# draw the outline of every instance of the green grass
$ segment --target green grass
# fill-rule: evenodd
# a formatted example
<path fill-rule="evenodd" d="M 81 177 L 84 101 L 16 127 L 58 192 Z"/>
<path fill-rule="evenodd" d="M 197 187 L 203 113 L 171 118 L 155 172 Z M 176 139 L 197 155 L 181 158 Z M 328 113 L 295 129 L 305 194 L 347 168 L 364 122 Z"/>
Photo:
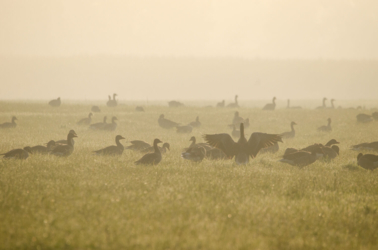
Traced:
<path fill-rule="evenodd" d="M 357 125 L 355 116 L 361 111 L 353 110 L 277 110 L 273 112 L 264 112 L 255 108 L 238 108 L 242 117 L 251 119 L 251 126 L 246 130 L 247 134 L 257 131 L 272 133 L 280 133 L 289 130 L 289 124 L 292 120 L 298 122 L 296 138 L 284 141 L 277 154 L 260 154 L 246 166 L 238 166 L 232 161 L 204 161 L 196 164 L 180 158 L 181 150 L 190 144 L 189 137 L 194 134 L 200 142 L 204 133 L 232 132 L 225 126 L 231 122 L 235 110 L 194 107 L 187 107 L 174 109 L 162 106 L 146 106 L 146 113 L 134 112 L 134 105 L 121 105 L 113 109 L 101 105 L 103 112 L 94 116 L 93 122 L 102 121 L 103 115 L 116 115 L 119 120 L 116 132 L 95 132 L 75 125 L 79 119 L 87 116 L 91 105 L 74 103 L 55 109 L 39 102 L 0 102 L 0 123 L 8 121 L 13 114 L 19 118 L 17 129 L 1 130 L 0 153 L 15 148 L 45 143 L 51 139 L 64 139 L 70 129 L 74 129 L 79 136 L 76 140 L 74 153 L 66 159 L 51 156 L 33 155 L 24 161 L 14 160 L 0 160 L 0 249 L 378 249 L 378 171 L 366 171 L 356 165 L 357 152 L 349 150 L 350 145 L 366 141 L 378 140 L 377 123 Z M 127 140 L 141 139 L 151 143 L 154 138 L 171 143 L 171 151 L 164 155 L 160 165 L 150 167 L 133 165 L 143 154 L 127 151 L 120 157 L 94 156 L 91 151 L 114 144 L 114 136 L 121 133 Z M 317 142 L 324 143 L 333 138 L 340 141 L 341 156 L 332 161 L 322 160 L 301 169 L 277 161 L 287 147 L 301 147 Z M 164 130 L 157 125 L 157 118 L 163 112 L 167 118 L 186 124 L 199 115 L 202 127 L 193 131 L 191 135 L 179 135 L 172 130 Z M 325 124 L 328 117 L 333 119 L 333 133 L 318 133 L 315 128 Z"/>

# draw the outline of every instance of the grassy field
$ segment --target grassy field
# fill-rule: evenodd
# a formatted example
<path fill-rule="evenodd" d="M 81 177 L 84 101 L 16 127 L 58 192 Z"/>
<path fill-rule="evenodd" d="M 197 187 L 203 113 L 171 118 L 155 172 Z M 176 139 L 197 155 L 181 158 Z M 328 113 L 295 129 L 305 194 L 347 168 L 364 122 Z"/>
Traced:
<path fill-rule="evenodd" d="M 232 132 L 225 126 L 231 122 L 235 110 L 196 107 L 170 108 L 163 106 L 145 106 L 146 112 L 140 113 L 134 111 L 135 105 L 121 105 L 111 109 L 101 104 L 102 113 L 94 115 L 92 122 L 101 122 L 104 115 L 119 117 L 118 128 L 113 132 L 96 132 L 76 125 L 77 120 L 88 116 L 91 105 L 87 103 L 64 104 L 59 108 L 52 108 L 44 103 L 32 102 L 0 102 L 0 123 L 9 121 L 12 115 L 18 116 L 18 125 L 16 129 L 1 130 L 0 152 L 6 152 L 10 149 L 41 144 L 51 140 L 65 139 L 69 130 L 74 129 L 79 136 L 75 140 L 75 152 L 66 159 L 52 156 L 32 155 L 26 160 L 0 160 L 0 249 L 378 249 L 378 171 L 366 171 L 356 165 L 357 152 L 349 150 L 350 145 L 377 140 L 378 136 L 377 121 L 370 124 L 357 124 L 355 116 L 362 111 L 349 109 L 333 110 L 293 110 L 279 109 L 273 112 L 262 111 L 256 108 L 239 108 L 240 116 L 251 119 L 251 125 L 246 131 L 247 135 L 256 132 L 281 133 L 290 130 L 289 123 L 295 120 L 297 136 L 280 144 L 280 151 L 275 154 L 260 154 L 246 166 L 238 166 L 232 161 L 204 161 L 200 163 L 189 162 L 180 157 L 183 148 L 189 145 L 190 136 L 195 135 L 198 141 L 202 142 L 201 134 L 209 133 Z M 160 165 L 148 167 L 134 164 L 143 154 L 126 150 L 121 157 L 94 156 L 91 151 L 113 144 L 117 133 L 127 138 L 122 143 L 127 146 L 127 140 L 141 139 L 151 143 L 155 137 L 171 144 L 171 151 L 164 155 Z M 278 162 L 286 147 L 303 147 L 316 142 L 324 143 L 333 138 L 340 141 L 341 155 L 332 161 L 320 160 L 302 169 Z M 199 116 L 203 126 L 189 135 L 178 134 L 173 130 L 164 130 L 157 125 L 158 116 L 163 113 L 169 119 L 186 124 Z M 333 119 L 333 133 L 318 133 L 316 128 L 327 123 L 328 116 Z"/>

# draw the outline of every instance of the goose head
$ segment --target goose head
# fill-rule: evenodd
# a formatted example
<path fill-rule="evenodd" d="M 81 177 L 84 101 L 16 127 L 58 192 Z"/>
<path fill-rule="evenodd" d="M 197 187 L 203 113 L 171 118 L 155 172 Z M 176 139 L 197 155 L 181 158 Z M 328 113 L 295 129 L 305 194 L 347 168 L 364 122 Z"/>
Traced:
<path fill-rule="evenodd" d="M 159 117 L 159 119 L 164 119 L 164 114 L 161 114 Z"/>
<path fill-rule="evenodd" d="M 167 149 L 170 150 L 170 144 L 168 143 L 164 143 L 162 146 L 162 147 Z"/>
<path fill-rule="evenodd" d="M 124 136 L 119 135 L 116 136 L 116 141 L 118 141 L 126 138 L 122 137 Z"/>

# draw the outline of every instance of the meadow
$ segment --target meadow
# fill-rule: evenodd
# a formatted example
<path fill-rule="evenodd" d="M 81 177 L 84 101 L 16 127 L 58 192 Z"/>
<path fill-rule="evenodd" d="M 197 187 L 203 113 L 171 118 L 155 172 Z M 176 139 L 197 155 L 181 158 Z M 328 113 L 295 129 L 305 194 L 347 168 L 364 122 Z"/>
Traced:
<path fill-rule="evenodd" d="M 349 149 L 351 145 L 365 142 L 376 141 L 378 137 L 377 122 L 362 124 L 356 123 L 356 115 L 360 112 L 370 114 L 371 110 L 342 109 L 316 110 L 312 109 L 286 110 L 283 105 L 274 111 L 263 111 L 254 104 L 237 109 L 242 117 L 250 119 L 251 126 L 245 130 L 248 137 L 252 132 L 281 133 L 290 130 L 289 123 L 294 120 L 297 124 L 295 138 L 284 140 L 277 154 L 260 154 L 247 165 L 239 166 L 233 160 L 213 161 L 206 159 L 199 163 L 190 162 L 179 157 L 184 147 L 188 147 L 190 136 L 196 136 L 198 142 L 203 142 L 202 134 L 232 132 L 227 126 L 231 122 L 236 109 L 205 107 L 199 104 L 178 108 L 170 108 L 164 103 L 145 105 L 145 112 L 136 112 L 134 103 L 122 103 L 114 108 L 106 107 L 104 102 L 94 103 L 99 105 L 103 112 L 94 115 L 92 122 L 101 122 L 104 115 L 118 117 L 118 127 L 114 132 L 100 131 L 91 131 L 86 127 L 77 126 L 76 122 L 89 114 L 92 103 L 64 102 L 60 108 L 49 107 L 46 102 L 16 101 L 1 101 L 0 106 L 0 123 L 8 122 L 14 114 L 18 119 L 16 129 L 0 130 L 1 137 L 0 152 L 5 153 L 11 149 L 42 144 L 52 140 L 65 139 L 69 130 L 74 129 L 79 137 L 75 139 L 75 151 L 71 156 L 64 158 L 47 155 L 32 155 L 26 160 L 0 160 L 0 249 L 378 249 L 378 171 L 368 171 L 356 165 L 357 152 Z M 138 139 L 151 143 L 155 137 L 170 143 L 171 149 L 157 166 L 137 166 L 133 163 L 144 154 L 127 150 L 119 157 L 93 155 L 92 151 L 114 144 L 114 137 L 119 134 L 125 137 L 124 146 L 130 145 L 127 141 Z M 340 141 L 340 156 L 333 160 L 321 159 L 302 169 L 278 161 L 287 147 L 303 147 L 315 143 L 325 143 L 331 139 Z M 159 127 L 157 121 L 160 114 L 165 114 L 166 118 L 185 124 L 195 120 L 198 115 L 203 126 L 188 134 L 177 134 L 174 129 L 168 130 Z M 326 123 L 331 116 L 333 132 L 321 133 L 315 129 Z M 378 107 L 378 102 L 370 101 L 369 106 Z"/>

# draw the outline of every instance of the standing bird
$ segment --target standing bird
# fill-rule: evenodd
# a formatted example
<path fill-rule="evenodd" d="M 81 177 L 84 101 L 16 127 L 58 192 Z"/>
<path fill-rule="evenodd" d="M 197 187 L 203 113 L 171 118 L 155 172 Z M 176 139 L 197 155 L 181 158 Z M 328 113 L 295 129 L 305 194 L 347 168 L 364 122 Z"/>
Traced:
<path fill-rule="evenodd" d="M 116 99 L 114 98 L 118 95 L 115 93 L 113 95 L 113 99 L 111 99 L 110 95 L 109 97 L 109 101 L 108 99 L 107 106 L 110 107 L 114 107 L 118 105 L 118 103 Z"/>
<path fill-rule="evenodd" d="M 218 102 L 216 105 L 217 108 L 221 108 L 225 107 L 225 100 L 222 100 L 222 102 Z"/>
<path fill-rule="evenodd" d="M 87 118 L 83 118 L 77 122 L 77 125 L 90 125 L 90 122 L 91 124 L 93 114 L 91 113 L 90 112 Z"/>
<path fill-rule="evenodd" d="M 139 151 L 143 150 L 147 148 L 152 147 L 150 144 L 140 140 L 134 140 L 129 142 L 133 145 L 131 145 L 126 147 L 126 149 L 130 150 Z"/>
<path fill-rule="evenodd" d="M 97 106 L 92 106 L 91 111 L 97 113 L 101 112 L 100 108 Z"/>
<path fill-rule="evenodd" d="M 77 134 L 72 130 L 71 129 L 67 136 L 67 140 L 68 144 L 66 145 L 58 145 L 49 153 L 53 155 L 66 157 L 72 154 L 74 150 L 74 142 L 73 138 L 77 137 Z"/>
<path fill-rule="evenodd" d="M 109 146 L 105 148 L 99 150 L 93 151 L 95 154 L 100 155 L 122 155 L 123 151 L 124 151 L 124 147 L 120 142 L 120 140 L 125 139 L 123 136 L 119 135 L 118 134 L 115 138 L 116 145 Z"/>
<path fill-rule="evenodd" d="M 103 130 L 110 131 L 114 131 L 117 127 L 117 123 L 114 121 L 118 120 L 117 117 L 113 116 L 112 119 L 112 123 L 107 124 L 106 123 L 102 129 Z"/>
<path fill-rule="evenodd" d="M 276 98 L 277 97 L 273 97 L 272 102 L 273 103 L 269 103 L 264 106 L 262 110 L 275 110 L 276 104 L 275 102 Z"/>
<path fill-rule="evenodd" d="M 157 144 L 163 142 L 158 139 L 155 139 L 153 143 L 154 151 L 153 153 L 149 153 L 144 155 L 142 158 L 135 162 L 136 165 L 141 165 L 139 164 L 146 165 L 156 165 L 162 160 L 162 156 Z"/>
<path fill-rule="evenodd" d="M 288 99 L 287 104 L 287 109 L 302 109 L 302 107 L 298 106 L 290 106 L 290 99 Z"/>
<path fill-rule="evenodd" d="M 55 99 L 51 100 L 48 104 L 53 107 L 59 107 L 61 104 L 61 100 L 59 96 L 57 99 Z"/>
<path fill-rule="evenodd" d="M 56 145 L 55 141 L 54 140 L 50 140 L 47 144 L 47 146 L 38 145 L 36 146 L 30 147 L 30 153 L 33 154 L 37 153 L 38 154 L 47 154 L 51 152 Z"/>
<path fill-rule="evenodd" d="M 18 125 L 14 122 L 17 120 L 19 120 L 14 116 L 13 115 L 11 122 L 7 122 L 0 124 L 0 128 L 4 129 L 5 128 L 14 128 Z"/>
<path fill-rule="evenodd" d="M 362 123 L 366 123 L 371 122 L 373 121 L 373 117 L 371 115 L 363 114 L 365 113 L 361 113 L 357 115 L 356 118 L 358 122 Z"/>
<path fill-rule="evenodd" d="M 63 139 L 61 140 L 55 141 L 56 144 L 65 145 L 67 145 L 69 141 L 67 139 Z M 74 130 L 70 130 L 69 133 L 73 133 L 76 134 Z M 74 142 L 72 139 L 73 143 L 74 145 Z"/>
<path fill-rule="evenodd" d="M 164 119 L 164 114 L 161 114 L 158 120 L 158 123 L 160 127 L 167 129 L 169 129 L 179 126 L 179 123 L 174 122 L 165 118 Z"/>
<path fill-rule="evenodd" d="M 332 139 L 329 141 L 324 145 L 320 143 L 317 143 L 313 144 L 301 149 L 289 148 L 286 149 L 284 153 L 285 155 L 288 154 L 295 152 L 301 151 L 314 152 L 317 148 L 330 147 L 331 147 L 336 144 L 337 144 L 341 143 L 334 139 Z"/>
<path fill-rule="evenodd" d="M 369 154 L 365 154 L 359 153 L 357 157 L 357 164 L 362 167 L 368 170 L 373 170 L 377 168 L 378 168 L 378 155 Z"/>
<path fill-rule="evenodd" d="M 320 158 L 323 153 L 321 149 L 319 148 L 312 152 L 302 151 L 300 151 L 294 152 L 290 154 L 285 154 L 281 160 L 279 161 L 287 163 L 291 165 L 301 167 L 301 168 L 309 165 L 313 163 L 319 158 Z"/>
<path fill-rule="evenodd" d="M 283 138 L 294 138 L 295 136 L 295 134 L 294 125 L 298 125 L 293 121 L 291 123 L 291 131 L 287 132 L 285 132 L 279 135 Z"/>
<path fill-rule="evenodd" d="M 331 124 L 331 118 L 328 118 L 327 121 L 328 121 L 328 125 L 326 125 L 322 126 L 317 129 L 319 131 L 326 132 L 330 132 L 332 131 Z"/>
<path fill-rule="evenodd" d="M 234 142 L 230 135 L 225 133 L 221 134 L 214 134 L 210 135 L 208 134 L 204 135 L 204 140 L 212 146 L 221 150 L 226 154 L 229 159 L 232 159 L 235 155 L 235 162 L 238 164 L 247 164 L 249 161 L 249 156 L 255 158 L 258 152 L 263 148 L 268 147 L 279 141 L 283 142 L 282 141 L 280 135 L 262 133 L 256 132 L 251 135 L 248 141 L 246 139 L 244 133 L 244 125 L 242 122 L 240 125 L 240 137 L 238 141 Z"/>
<path fill-rule="evenodd" d="M 205 158 L 206 152 L 205 148 L 201 147 L 191 147 L 193 148 L 188 148 L 185 152 L 181 153 L 181 157 L 185 159 L 190 160 L 196 162 L 200 162 Z"/>
<path fill-rule="evenodd" d="M 328 98 L 324 97 L 322 102 L 322 106 L 319 106 L 315 109 L 326 109 L 326 103 L 327 99 Z"/>
<path fill-rule="evenodd" d="M 234 98 L 235 102 L 233 103 L 231 103 L 227 105 L 227 107 L 232 108 L 238 108 L 239 107 L 238 102 L 238 95 L 235 95 L 235 100 Z"/>
<path fill-rule="evenodd" d="M 166 153 L 168 149 L 169 151 L 170 149 L 170 144 L 166 142 L 167 143 L 163 143 L 162 147 L 160 147 L 158 146 L 159 149 L 161 153 Z M 142 150 L 139 152 L 146 153 L 150 153 L 154 152 L 154 148 L 153 146 L 149 146 L 149 147 Z"/>
<path fill-rule="evenodd" d="M 30 151 L 30 147 L 24 147 L 23 149 L 19 148 L 20 149 L 14 149 L 6 153 L 0 154 L 0 155 L 4 155 L 4 158 L 24 159 L 27 159 L 29 156 Z"/>
<path fill-rule="evenodd" d="M 89 128 L 89 129 L 96 130 L 101 130 L 107 125 L 106 120 L 107 122 L 107 116 L 104 116 L 103 121 L 104 122 L 95 123 L 90 125 Z"/>
<path fill-rule="evenodd" d="M 206 151 L 211 149 L 214 148 L 209 145 L 210 144 L 204 143 L 196 143 L 196 137 L 194 136 L 192 136 L 189 141 L 191 141 L 192 142 L 189 147 L 184 149 L 185 150 L 190 149 L 188 148 L 201 147 L 205 148 Z"/>
<path fill-rule="evenodd" d="M 334 103 L 335 99 L 331 99 L 330 101 L 331 103 L 331 107 L 328 108 L 330 109 L 335 109 Z"/>
<path fill-rule="evenodd" d="M 192 126 L 193 127 L 200 127 L 201 126 L 201 122 L 199 120 L 199 116 L 197 116 L 195 121 L 189 123 L 188 125 Z"/>

